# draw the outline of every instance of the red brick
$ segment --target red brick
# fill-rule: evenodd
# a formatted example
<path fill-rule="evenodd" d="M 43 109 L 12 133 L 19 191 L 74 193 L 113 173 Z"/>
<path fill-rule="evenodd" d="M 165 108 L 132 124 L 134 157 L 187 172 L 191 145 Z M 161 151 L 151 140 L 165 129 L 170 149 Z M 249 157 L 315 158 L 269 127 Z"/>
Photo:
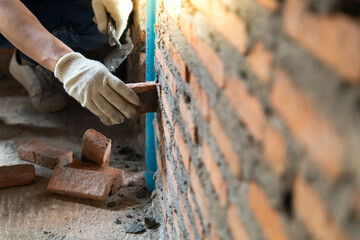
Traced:
<path fill-rule="evenodd" d="M 74 197 L 99 201 L 103 202 L 107 200 L 111 187 L 112 179 L 109 174 L 105 173 L 87 170 L 59 167 L 61 166 L 56 166 L 47 188 L 48 191 L 54 193 Z"/>
<path fill-rule="evenodd" d="M 156 83 L 154 82 L 141 82 L 137 83 L 131 83 L 125 84 L 136 93 L 142 93 L 150 91 L 156 90 Z"/>
<path fill-rule="evenodd" d="M 25 185 L 33 183 L 35 180 L 35 168 L 33 165 L 29 164 L 17 164 L 19 165 L 1 166 L 0 167 L 0 188 L 4 188 L 8 187 Z"/>
<path fill-rule="evenodd" d="M 265 49 L 262 43 L 263 42 L 257 41 L 254 45 L 247 59 L 247 61 L 252 70 L 258 79 L 263 83 L 267 83 L 271 80 L 270 79 L 271 70 L 273 62 L 273 56 L 270 52 Z"/>
<path fill-rule="evenodd" d="M 105 173 L 112 177 L 111 191 L 110 194 L 114 194 L 123 184 L 125 179 L 123 170 L 110 167 L 109 167 L 107 163 L 103 163 L 102 165 L 93 164 L 84 162 L 79 160 L 75 160 L 75 161 L 67 166 L 68 167 L 78 169 L 88 170 Z"/>
<path fill-rule="evenodd" d="M 178 187 L 177 182 L 175 176 L 174 170 L 169 160 L 166 160 L 165 162 L 167 174 L 168 181 L 170 179 L 175 195 L 174 197 L 176 197 L 178 193 Z"/>
<path fill-rule="evenodd" d="M 177 88 L 176 81 L 173 75 L 168 67 L 169 66 L 165 63 L 162 64 L 162 65 L 164 73 L 167 79 L 168 86 L 173 97 L 176 96 Z"/>
<path fill-rule="evenodd" d="M 110 158 L 111 152 L 111 139 L 106 138 L 105 136 L 93 129 L 89 129 L 84 133 L 83 137 L 82 154 L 82 159 L 86 161 L 90 161 L 98 164 L 107 163 L 108 163 Z"/>
<path fill-rule="evenodd" d="M 234 150 L 232 145 L 233 143 L 226 134 L 222 124 L 219 119 L 216 112 L 212 109 L 210 112 L 210 129 L 211 133 L 215 139 L 219 148 L 227 163 L 230 170 L 234 175 L 235 176 L 240 179 L 241 173 L 241 161 L 240 157 L 235 150 Z"/>
<path fill-rule="evenodd" d="M 282 135 L 276 131 L 273 127 L 269 126 L 266 128 L 263 146 L 263 150 L 265 158 L 265 159 L 268 163 L 272 169 L 278 176 L 282 175 L 285 169 L 286 159 L 286 144 L 284 139 Z"/>
<path fill-rule="evenodd" d="M 185 142 L 183 138 L 179 128 L 178 125 L 175 125 L 175 140 L 180 152 L 181 157 L 185 167 L 188 173 L 190 172 L 190 161 L 191 161 L 190 157 L 190 153 L 186 143 Z"/>
<path fill-rule="evenodd" d="M 156 138 L 157 138 L 159 142 L 159 146 L 156 147 L 157 161 L 157 166 L 160 172 L 163 174 L 165 173 L 163 161 L 164 160 L 160 157 L 161 155 L 159 151 L 159 150 L 163 153 L 161 154 L 165 154 L 165 144 L 163 136 L 160 130 L 158 122 L 156 122 L 155 127 L 155 132 Z"/>
<path fill-rule="evenodd" d="M 187 194 L 189 203 L 191 207 L 191 210 L 194 216 L 195 224 L 198 234 L 199 232 L 199 237 L 202 238 L 204 234 L 204 229 L 201 223 L 201 220 L 199 215 L 196 211 L 195 203 L 192 195 L 191 194 L 190 189 L 188 189 Z"/>
<path fill-rule="evenodd" d="M 210 179 L 220 201 L 220 206 L 225 206 L 227 199 L 227 184 L 222 175 L 219 167 L 213 158 L 212 155 L 211 151 L 208 145 L 203 140 L 202 149 L 202 161 L 210 176 Z"/>
<path fill-rule="evenodd" d="M 186 230 L 191 240 L 195 239 L 195 235 L 194 231 L 193 226 L 191 223 L 187 209 L 186 210 L 185 198 L 183 193 L 180 193 L 179 198 L 179 204 L 181 216 L 183 220 L 185 227 Z"/>
<path fill-rule="evenodd" d="M 329 67 L 334 69 L 350 83 L 356 84 L 360 84 L 360 32 L 356 21 L 342 14 L 318 15 L 307 11 L 306 1 L 302 0 L 287 0 L 285 6 L 283 21 L 283 27 L 286 33 L 318 59 L 322 61 Z"/>
<path fill-rule="evenodd" d="M 129 88 L 133 90 L 138 96 L 140 100 L 141 104 L 138 106 L 136 108 L 138 114 L 150 112 L 155 112 L 157 111 L 158 103 L 158 96 L 156 86 L 157 84 L 154 82 L 139 82 L 137 83 L 130 83 L 126 84 Z"/>
<path fill-rule="evenodd" d="M 280 217 L 274 208 L 270 204 L 266 195 L 265 194 L 256 183 L 250 183 L 249 185 L 248 194 L 250 207 L 262 230 L 264 234 L 266 239 L 271 240 L 284 240 L 288 239 L 282 225 Z"/>
<path fill-rule="evenodd" d="M 224 83 L 224 67 L 221 59 L 207 42 L 197 36 L 195 30 L 191 24 L 182 16 L 180 16 L 179 25 L 183 33 L 188 41 L 196 52 L 198 57 L 201 61 L 210 74 L 213 80 L 219 87 L 223 87 Z"/>
<path fill-rule="evenodd" d="M 208 43 L 207 43 L 203 40 L 199 39 L 197 43 L 196 49 L 198 57 L 207 69 L 212 77 L 214 82 L 220 87 L 224 86 L 225 79 L 224 78 L 224 67 L 221 59 L 220 58 Z"/>
<path fill-rule="evenodd" d="M 235 240 L 250 240 L 250 238 L 244 226 L 235 206 L 236 205 L 230 204 L 229 208 L 228 209 L 227 216 L 228 226 L 229 226 L 232 237 Z"/>
<path fill-rule="evenodd" d="M 267 9 L 271 11 L 275 11 L 275 10 L 279 9 L 279 2 L 278 4 L 277 0 L 256 0 L 257 2 Z"/>
<path fill-rule="evenodd" d="M 168 96 L 163 90 L 162 92 L 162 96 L 161 101 L 162 99 L 163 106 L 165 113 L 168 118 L 171 125 L 173 126 L 172 112 L 168 101 Z"/>
<path fill-rule="evenodd" d="M 317 112 L 308 97 L 298 88 L 293 84 L 289 76 L 282 69 L 277 69 L 275 72 L 275 81 L 270 98 L 271 102 L 297 139 L 307 150 L 314 161 L 325 173 L 330 179 L 334 180 L 338 178 L 341 172 L 341 168 L 343 152 L 343 142 L 337 133 L 326 119 Z"/>
<path fill-rule="evenodd" d="M 207 196 L 206 196 L 203 188 L 200 181 L 199 176 L 198 176 L 194 166 L 191 163 L 190 172 L 190 178 L 191 186 L 195 195 L 201 213 L 204 221 L 208 223 L 210 215 L 209 210 L 209 204 Z"/>
<path fill-rule="evenodd" d="M 241 80 L 230 76 L 226 81 L 225 93 L 230 102 L 234 107 L 236 112 L 239 117 L 244 123 L 248 128 L 250 132 L 256 140 L 261 141 L 262 139 L 266 124 L 266 117 L 260 102 L 253 96 L 249 94 L 245 86 Z"/>
<path fill-rule="evenodd" d="M 218 0 L 209 1 L 199 0 L 190 0 L 194 5 L 208 17 L 211 23 L 220 34 L 234 47 L 241 53 L 246 52 L 247 42 L 246 23 L 241 19 L 233 12 L 229 10 Z"/>
<path fill-rule="evenodd" d="M 180 235 L 182 235 L 180 230 L 178 217 L 177 213 L 173 212 L 172 217 L 173 215 L 173 227 L 174 227 L 173 229 L 175 230 L 175 234 L 177 237 L 177 239 L 185 239 Z"/>
<path fill-rule="evenodd" d="M 188 71 L 186 62 L 184 60 L 171 42 L 170 39 L 170 37 L 168 33 L 165 33 L 163 38 L 166 45 L 169 51 L 171 59 L 178 71 L 180 75 L 185 82 L 187 82 L 189 81 L 187 71 Z"/>
<path fill-rule="evenodd" d="M 172 136 L 171 129 L 167 127 L 165 116 L 166 115 L 162 114 L 161 117 L 163 132 L 164 130 L 165 141 L 169 144 L 171 140 Z M 166 149 L 165 150 L 166 152 Z"/>
<path fill-rule="evenodd" d="M 157 47 L 159 46 L 156 46 L 155 51 L 155 57 L 161 65 L 163 62 L 163 57 L 161 52 L 159 48 Z"/>
<path fill-rule="evenodd" d="M 191 73 L 190 76 L 190 90 L 192 95 L 195 99 L 198 105 L 200 111 L 203 115 L 203 116 L 208 122 L 210 119 L 210 114 L 209 97 L 208 95 L 203 89 L 199 83 L 198 79 Z"/>
<path fill-rule="evenodd" d="M 194 122 L 190 109 L 190 107 L 187 103 L 186 105 L 183 95 L 180 95 L 179 100 L 179 107 L 180 113 L 182 117 L 183 118 L 187 129 L 193 142 L 196 143 L 198 143 L 198 129 Z"/>
<path fill-rule="evenodd" d="M 56 165 L 64 166 L 72 162 L 72 155 L 73 155 L 72 151 L 67 150 L 62 148 L 53 146 L 37 140 L 32 140 L 28 142 L 19 146 L 17 150 L 20 158 L 27 161 L 49 168 L 54 169 Z"/>
<path fill-rule="evenodd" d="M 314 189 L 309 185 L 305 181 L 301 176 L 296 178 L 294 189 L 294 205 L 296 214 L 304 223 L 304 224 L 312 236 L 316 239 L 332 240 L 343 239 L 350 239 L 336 224 L 332 218 L 328 213 L 322 201 Z"/>
<path fill-rule="evenodd" d="M 221 239 L 217 233 L 216 229 L 213 222 L 212 224 L 211 222 L 210 229 L 210 238 L 208 239 L 213 240 L 221 240 Z M 209 238 L 204 238 L 207 239 Z"/>

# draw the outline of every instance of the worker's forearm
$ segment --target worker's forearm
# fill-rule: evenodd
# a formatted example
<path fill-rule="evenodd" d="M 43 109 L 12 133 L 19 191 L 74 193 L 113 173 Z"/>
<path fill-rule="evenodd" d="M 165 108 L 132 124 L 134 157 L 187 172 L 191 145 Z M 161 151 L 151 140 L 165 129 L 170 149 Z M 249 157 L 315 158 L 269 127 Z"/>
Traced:
<path fill-rule="evenodd" d="M 0 33 L 8 39 L 14 46 L 40 64 L 51 71 L 54 71 L 58 59 L 68 53 L 72 52 L 72 50 L 58 39 L 56 38 L 47 31 L 30 11 L 18 0 L 0 0 Z"/>

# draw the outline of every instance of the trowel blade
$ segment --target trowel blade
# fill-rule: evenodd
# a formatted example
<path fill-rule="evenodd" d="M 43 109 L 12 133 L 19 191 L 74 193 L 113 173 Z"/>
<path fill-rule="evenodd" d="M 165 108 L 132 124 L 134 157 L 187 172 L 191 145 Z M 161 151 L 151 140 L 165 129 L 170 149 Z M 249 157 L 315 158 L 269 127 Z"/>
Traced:
<path fill-rule="evenodd" d="M 123 61 L 125 60 L 132 50 L 134 46 L 132 42 L 117 47 L 104 59 L 104 63 L 108 70 L 114 73 Z"/>

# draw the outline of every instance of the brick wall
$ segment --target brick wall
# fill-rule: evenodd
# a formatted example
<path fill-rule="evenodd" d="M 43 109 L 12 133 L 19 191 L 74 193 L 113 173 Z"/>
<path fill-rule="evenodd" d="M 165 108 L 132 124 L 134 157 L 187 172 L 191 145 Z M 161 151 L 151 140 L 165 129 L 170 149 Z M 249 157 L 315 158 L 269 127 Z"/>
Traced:
<path fill-rule="evenodd" d="M 156 185 L 166 228 L 170 239 L 348 239 L 360 239 L 360 163 L 360 42 L 359 1 L 312 0 L 157 0 L 156 47 L 156 67 L 160 105 L 154 122 L 156 135 L 158 170 L 156 177 Z"/>

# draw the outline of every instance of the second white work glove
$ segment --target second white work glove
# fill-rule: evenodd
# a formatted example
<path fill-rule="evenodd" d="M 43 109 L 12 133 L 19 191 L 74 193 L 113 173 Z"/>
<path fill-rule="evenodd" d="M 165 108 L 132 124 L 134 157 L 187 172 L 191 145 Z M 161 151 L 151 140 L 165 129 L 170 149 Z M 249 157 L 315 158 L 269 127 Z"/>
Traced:
<path fill-rule="evenodd" d="M 135 106 L 140 104 L 138 96 L 119 79 L 110 73 L 106 67 L 100 62 L 88 59 L 79 53 L 74 52 L 66 55 L 59 59 L 56 65 L 54 73 L 57 78 L 62 82 L 67 93 L 81 103 L 81 105 L 87 108 L 93 113 L 99 117 L 103 123 L 107 125 L 120 123 L 124 120 L 124 116 L 130 118 L 136 114 Z"/>
<path fill-rule="evenodd" d="M 108 14 L 114 19 L 116 27 L 115 35 L 117 40 L 119 40 L 127 25 L 128 18 L 133 8 L 133 4 L 131 0 L 92 0 L 92 5 L 94 12 L 99 31 L 105 34 L 107 33 L 108 21 Z"/>

